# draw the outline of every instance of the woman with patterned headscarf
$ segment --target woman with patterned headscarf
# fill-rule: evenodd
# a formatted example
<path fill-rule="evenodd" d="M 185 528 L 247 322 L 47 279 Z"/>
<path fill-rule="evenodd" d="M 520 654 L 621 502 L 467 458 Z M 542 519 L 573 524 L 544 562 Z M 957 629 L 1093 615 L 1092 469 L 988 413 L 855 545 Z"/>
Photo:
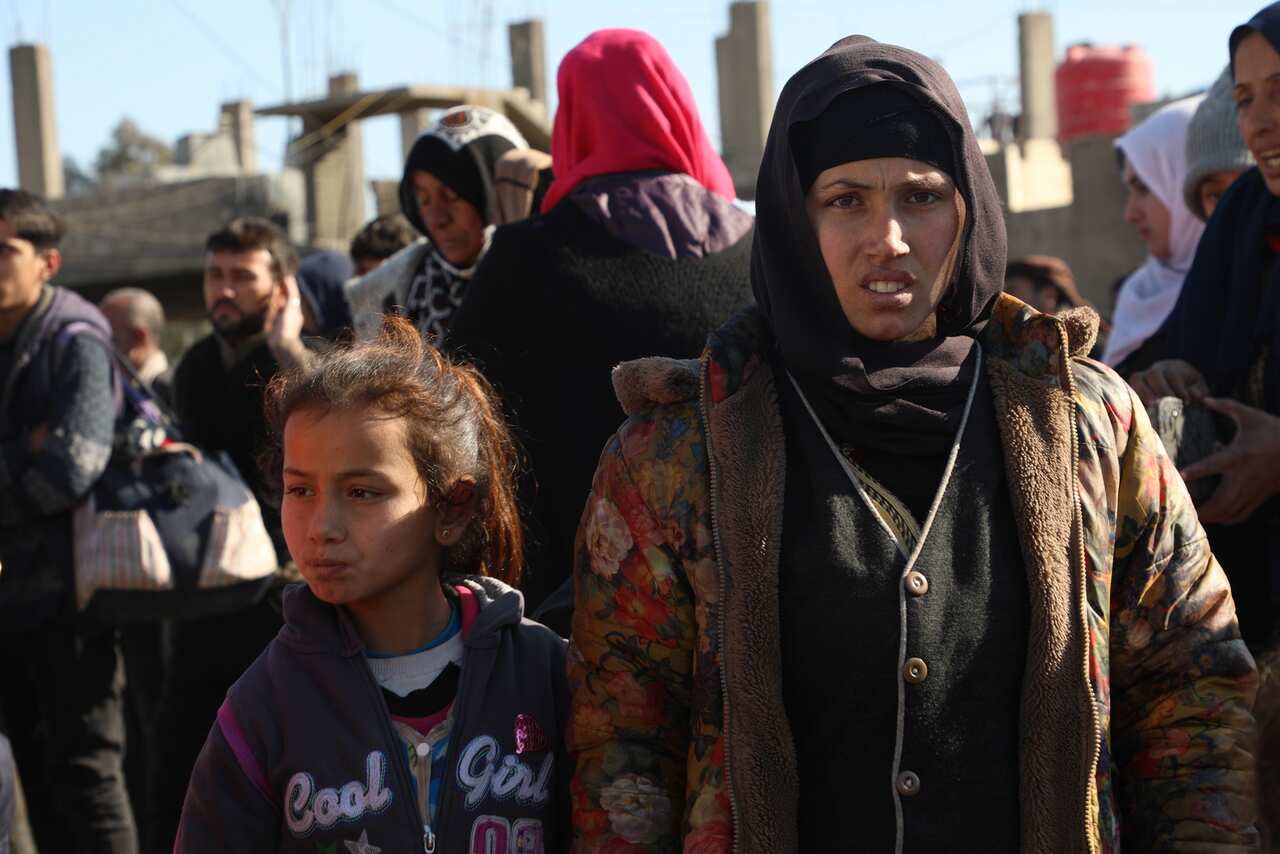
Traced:
<path fill-rule="evenodd" d="M 380 329 L 383 312 L 405 315 L 425 336 L 441 341 L 489 245 L 499 217 L 495 186 L 495 170 L 500 159 L 510 151 L 529 148 L 522 135 L 506 117 L 487 108 L 466 105 L 450 109 L 416 140 L 407 157 L 399 190 L 401 211 L 424 238 L 399 252 L 375 270 L 346 286 L 357 338 L 373 338 Z"/>

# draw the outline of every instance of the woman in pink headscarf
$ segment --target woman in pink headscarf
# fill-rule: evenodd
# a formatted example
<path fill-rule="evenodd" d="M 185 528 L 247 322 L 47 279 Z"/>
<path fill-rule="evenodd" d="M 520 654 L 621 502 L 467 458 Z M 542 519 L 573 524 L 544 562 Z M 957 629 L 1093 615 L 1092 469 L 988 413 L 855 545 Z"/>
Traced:
<path fill-rule="evenodd" d="M 749 282 L 751 217 L 735 206 L 732 176 L 706 136 L 687 82 L 659 42 L 639 31 L 615 29 L 595 32 L 567 54 L 558 71 L 559 105 L 552 138 L 554 180 L 543 200 L 541 216 L 499 229 L 448 334 L 445 347 L 475 359 L 506 401 L 508 414 L 527 450 L 530 470 L 523 487 L 531 513 L 524 589 L 531 613 L 569 578 L 574 537 L 600 448 L 624 418 L 609 381 L 612 366 L 641 356 L 697 357 L 709 332 L 752 299 Z M 549 600 L 540 617 L 567 634 L 571 589 Z"/>
<path fill-rule="evenodd" d="M 595 32 L 565 56 L 558 73 L 560 104 L 555 120 L 552 151 L 556 179 L 544 199 L 543 210 L 548 211 L 587 180 L 603 175 L 654 170 L 687 178 L 729 201 L 736 195 L 729 171 L 707 137 L 687 82 L 659 42 L 636 30 L 614 29 Z"/>

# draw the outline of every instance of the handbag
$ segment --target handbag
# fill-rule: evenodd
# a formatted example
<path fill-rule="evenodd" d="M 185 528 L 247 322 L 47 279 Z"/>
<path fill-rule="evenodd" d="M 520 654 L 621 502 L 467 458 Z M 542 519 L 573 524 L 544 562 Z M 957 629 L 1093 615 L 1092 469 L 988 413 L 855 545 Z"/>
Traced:
<path fill-rule="evenodd" d="M 254 496 L 225 452 L 206 452 L 183 441 L 175 418 L 162 406 L 131 365 L 91 324 L 74 320 L 58 330 L 49 349 L 53 359 L 75 334 L 86 335 L 108 351 L 117 379 L 117 415 L 112 453 L 101 477 L 72 515 L 75 601 L 77 612 L 105 624 L 119 624 L 173 618 L 187 619 L 235 611 L 252 605 L 270 589 L 278 573 L 277 555 Z"/>

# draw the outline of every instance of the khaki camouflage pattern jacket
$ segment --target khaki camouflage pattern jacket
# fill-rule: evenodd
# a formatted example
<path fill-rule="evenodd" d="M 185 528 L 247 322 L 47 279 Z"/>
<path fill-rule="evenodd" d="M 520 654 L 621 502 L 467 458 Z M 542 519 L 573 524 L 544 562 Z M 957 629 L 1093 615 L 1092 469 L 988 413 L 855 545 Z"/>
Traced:
<path fill-rule="evenodd" d="M 1212 555 L 1190 500 L 1134 394 L 1111 370 L 1085 357 L 1096 336 L 1097 316 L 1085 308 L 1051 318 L 1002 295 L 980 339 L 995 404 L 1028 579 L 1030 626 L 1021 704 L 1021 828 L 1024 852 L 1188 851 L 1256 851 L 1252 704 L 1257 680 L 1253 661 L 1240 638 L 1227 579 Z M 619 366 L 613 379 L 629 418 L 604 450 L 578 535 L 575 565 L 576 604 L 569 667 L 573 699 L 567 741 L 578 762 L 572 790 L 576 852 L 787 852 L 797 850 L 797 761 L 782 696 L 778 586 L 785 463 L 782 424 L 764 321 L 751 309 L 716 331 L 698 362 L 650 359 Z"/>

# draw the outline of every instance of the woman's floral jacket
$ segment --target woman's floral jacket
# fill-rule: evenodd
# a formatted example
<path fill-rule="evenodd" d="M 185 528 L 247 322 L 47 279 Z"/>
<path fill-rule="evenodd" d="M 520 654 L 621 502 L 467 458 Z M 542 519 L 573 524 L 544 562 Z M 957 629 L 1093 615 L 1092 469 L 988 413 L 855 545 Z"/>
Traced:
<path fill-rule="evenodd" d="M 1254 851 L 1253 661 L 1239 637 L 1228 583 L 1210 551 L 1184 487 L 1132 392 L 1112 371 L 1084 357 L 1096 335 L 1096 316 L 1085 309 L 1050 318 L 1002 296 L 982 337 L 1028 578 L 1031 618 L 1021 706 L 1021 825 L 1025 852 L 1197 851 Z M 785 455 L 767 328 L 752 310 L 715 332 L 699 362 L 650 359 L 619 367 L 614 382 L 629 419 L 604 450 L 579 531 L 575 565 L 576 605 L 569 661 L 573 702 L 567 741 L 578 761 L 573 787 L 576 851 L 788 852 L 797 850 L 797 762 L 782 699 L 777 598 Z"/>

